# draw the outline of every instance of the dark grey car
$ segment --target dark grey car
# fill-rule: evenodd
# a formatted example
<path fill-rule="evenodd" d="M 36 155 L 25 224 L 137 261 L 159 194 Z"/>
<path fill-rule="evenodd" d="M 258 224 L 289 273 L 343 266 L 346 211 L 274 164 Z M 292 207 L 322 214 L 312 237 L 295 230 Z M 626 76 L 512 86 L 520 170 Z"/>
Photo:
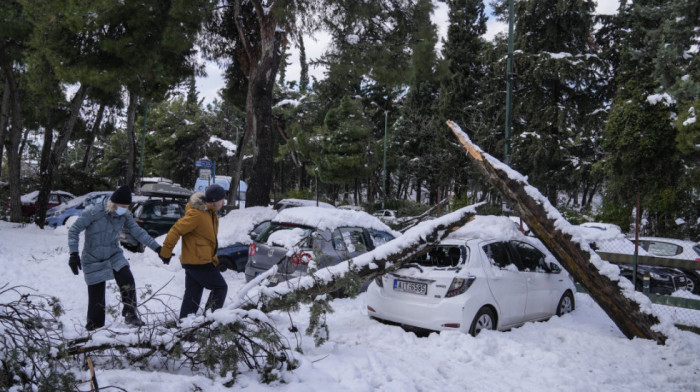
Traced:
<path fill-rule="evenodd" d="M 284 281 L 292 281 L 306 275 L 310 268 L 319 269 L 334 265 L 367 252 L 391 240 L 401 234 L 394 231 L 375 217 L 363 212 L 344 210 L 334 210 L 315 207 L 301 207 L 282 211 L 272 221 L 269 227 L 257 236 L 249 248 L 248 261 L 245 271 L 246 280 L 250 281 L 273 266 L 278 265 L 278 273 L 269 278 L 271 285 Z"/>

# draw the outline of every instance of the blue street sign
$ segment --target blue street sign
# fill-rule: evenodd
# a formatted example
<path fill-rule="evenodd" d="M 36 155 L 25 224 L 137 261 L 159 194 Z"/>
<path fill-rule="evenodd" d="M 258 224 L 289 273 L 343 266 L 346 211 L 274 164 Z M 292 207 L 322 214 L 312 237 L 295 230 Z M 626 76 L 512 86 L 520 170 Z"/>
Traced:
<path fill-rule="evenodd" d="M 206 168 L 215 166 L 215 162 L 210 161 L 206 160 L 197 160 L 199 161 L 195 161 L 195 166 L 198 167 L 206 167 Z"/>

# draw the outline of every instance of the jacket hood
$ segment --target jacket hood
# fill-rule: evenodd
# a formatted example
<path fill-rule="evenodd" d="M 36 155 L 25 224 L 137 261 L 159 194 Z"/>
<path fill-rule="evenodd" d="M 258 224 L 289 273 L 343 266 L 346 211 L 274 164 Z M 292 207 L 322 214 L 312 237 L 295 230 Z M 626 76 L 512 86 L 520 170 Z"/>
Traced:
<path fill-rule="evenodd" d="M 197 192 L 193 194 L 192 194 L 189 200 L 189 203 L 191 207 L 199 210 L 206 211 L 207 209 L 207 205 L 206 205 L 204 200 L 205 198 L 205 194 L 201 192 Z"/>

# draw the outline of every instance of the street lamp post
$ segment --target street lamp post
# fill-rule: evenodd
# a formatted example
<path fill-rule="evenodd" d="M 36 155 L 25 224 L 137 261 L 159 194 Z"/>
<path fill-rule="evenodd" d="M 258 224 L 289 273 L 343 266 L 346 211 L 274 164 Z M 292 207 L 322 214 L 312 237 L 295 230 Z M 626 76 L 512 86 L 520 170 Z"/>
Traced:
<path fill-rule="evenodd" d="M 507 66 L 507 86 L 506 109 L 505 145 L 505 160 L 506 165 L 510 165 L 510 145 L 512 114 L 512 104 L 511 100 L 513 84 L 513 60 L 514 40 L 513 36 L 514 14 L 514 0 L 509 0 L 509 25 Z"/>

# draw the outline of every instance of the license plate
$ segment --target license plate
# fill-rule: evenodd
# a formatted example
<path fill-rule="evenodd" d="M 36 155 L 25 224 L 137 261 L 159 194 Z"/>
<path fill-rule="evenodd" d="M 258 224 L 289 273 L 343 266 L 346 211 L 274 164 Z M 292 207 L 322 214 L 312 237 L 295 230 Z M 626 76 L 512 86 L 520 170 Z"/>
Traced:
<path fill-rule="evenodd" d="M 427 295 L 427 284 L 423 283 L 413 282 L 395 279 L 394 282 L 394 290 L 399 291 L 422 295 Z"/>

